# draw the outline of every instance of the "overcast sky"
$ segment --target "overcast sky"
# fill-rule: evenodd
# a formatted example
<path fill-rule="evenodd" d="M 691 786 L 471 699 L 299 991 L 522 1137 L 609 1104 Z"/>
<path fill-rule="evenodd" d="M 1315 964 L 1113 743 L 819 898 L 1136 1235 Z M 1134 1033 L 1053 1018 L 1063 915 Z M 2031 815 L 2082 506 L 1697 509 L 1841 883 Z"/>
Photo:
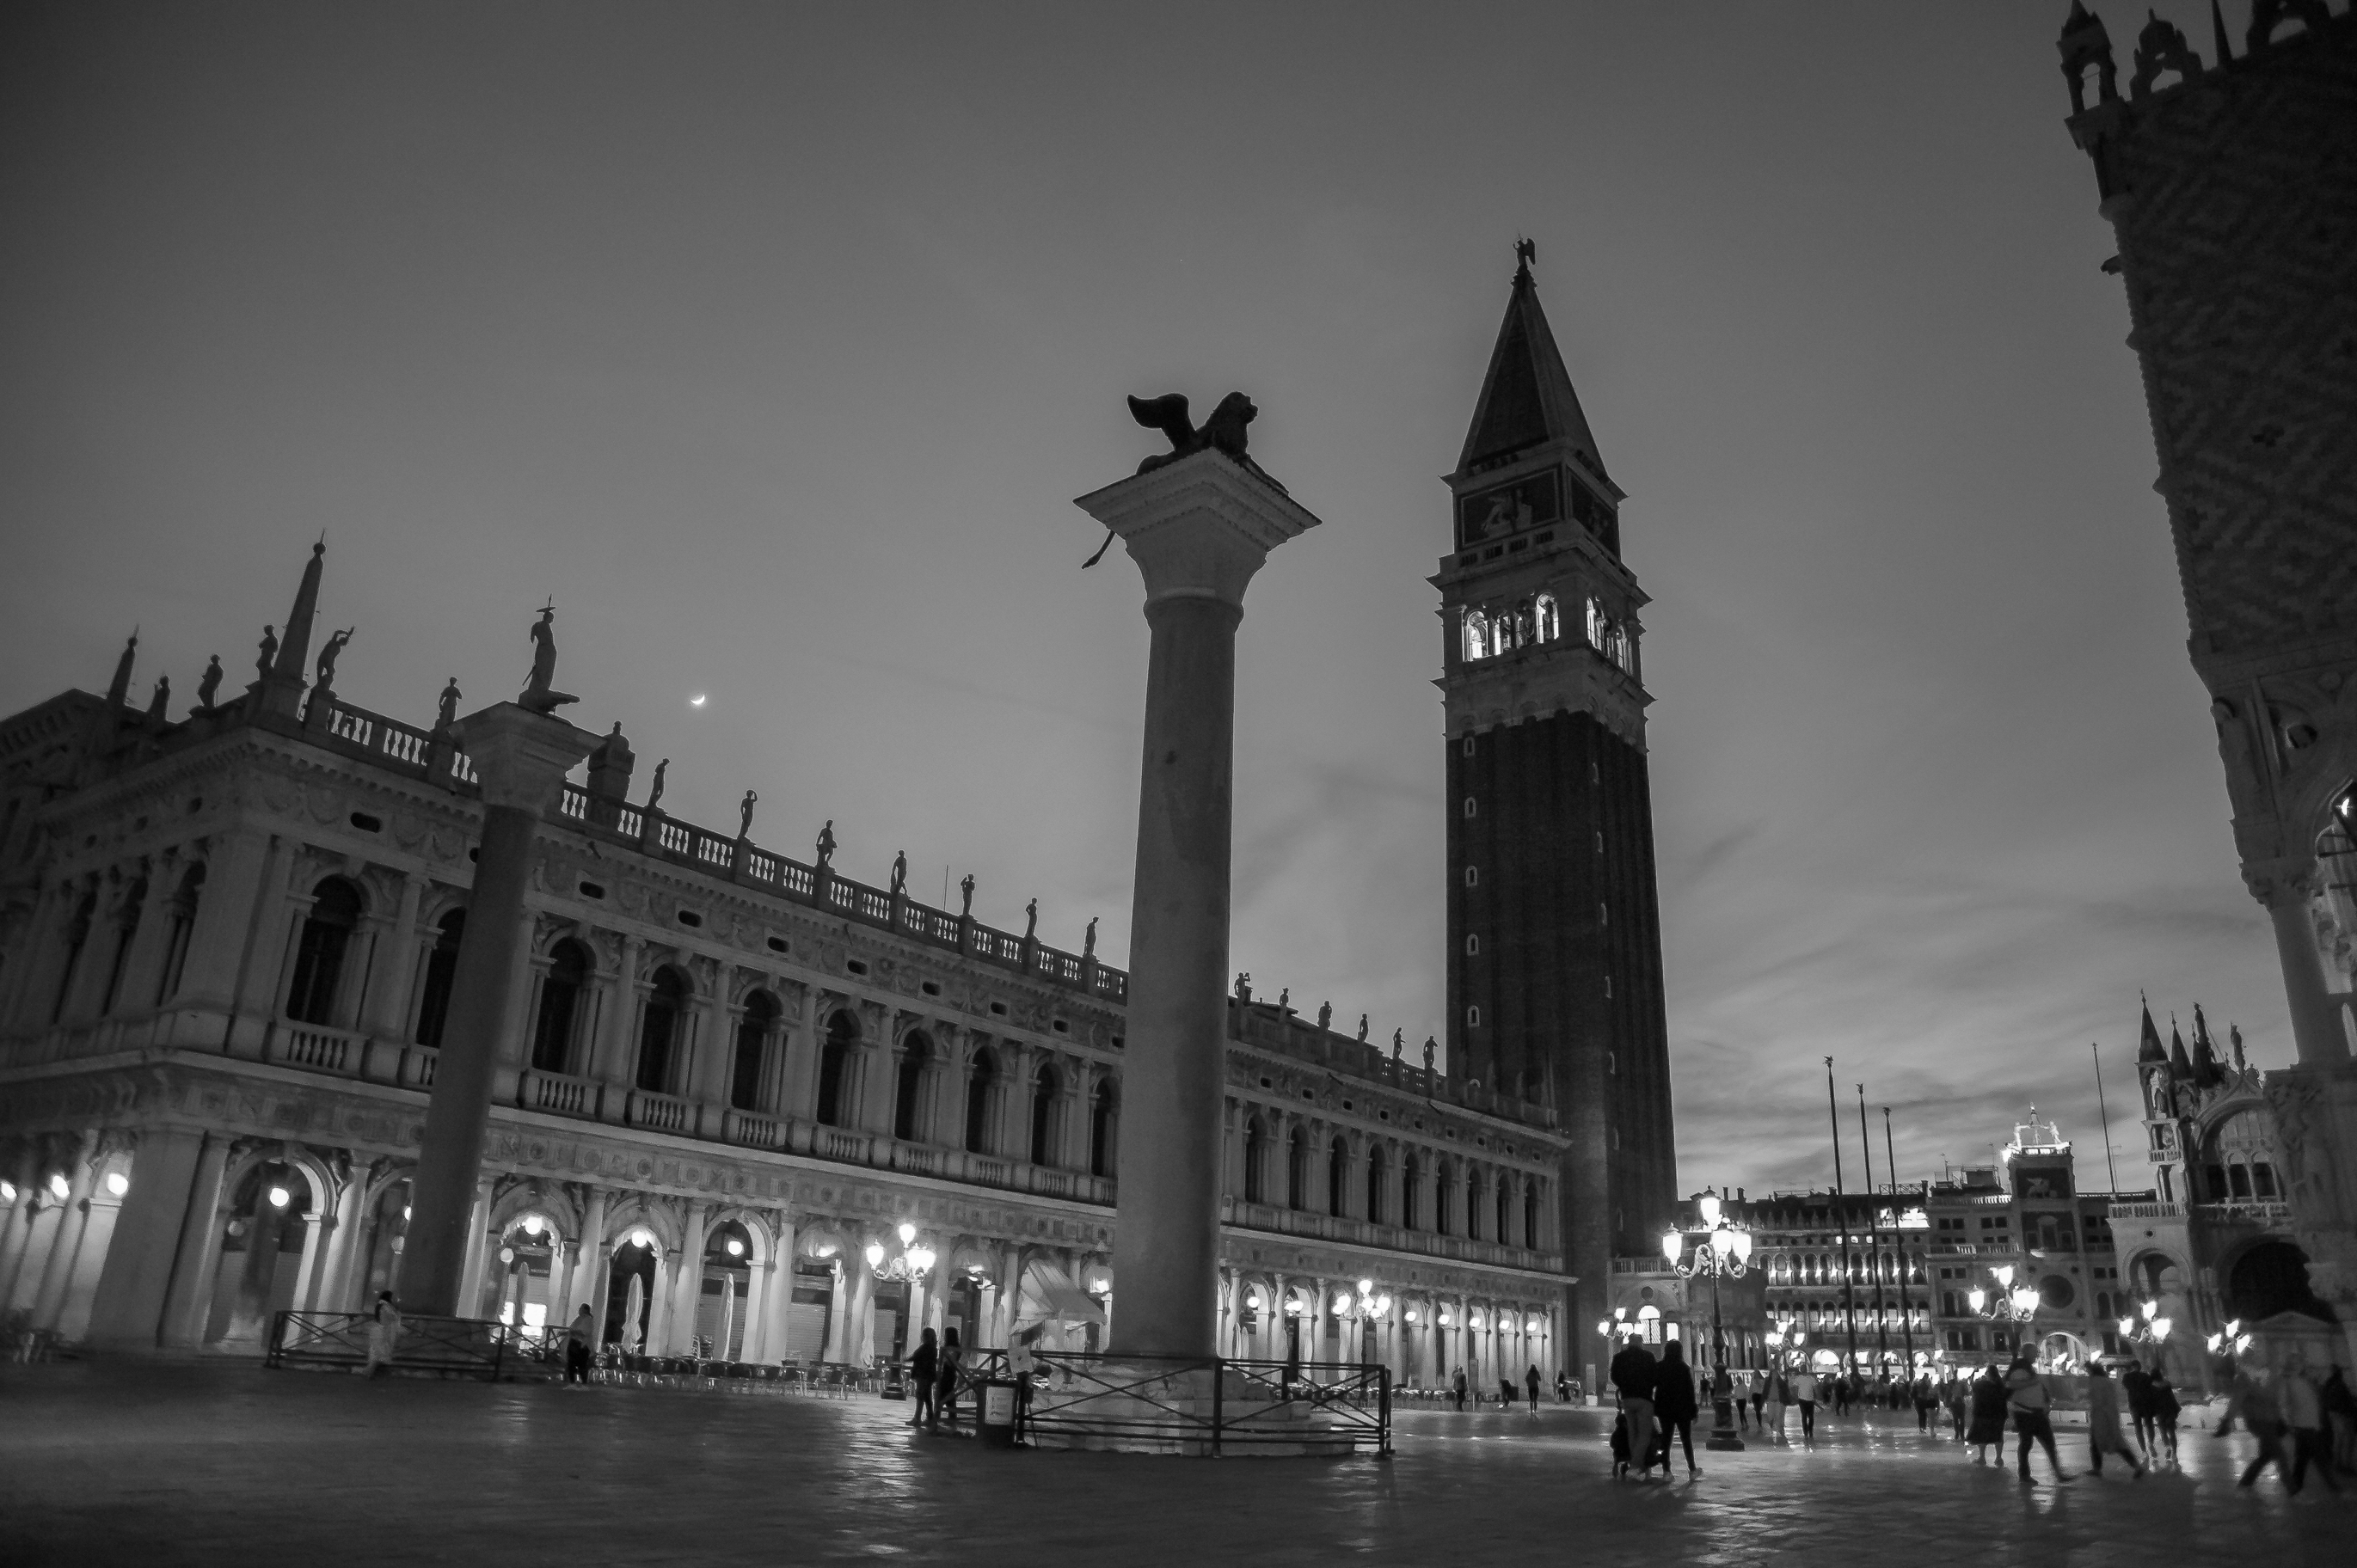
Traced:
<path fill-rule="evenodd" d="M 2260 1064 L 2292 1057 L 2267 922 L 2238 882 L 2222 778 L 2187 636 L 2124 302 L 2053 48 L 2064 4 L 1523 5 L 29 5 L 0 20 L 0 711 L 105 682 L 124 634 L 143 627 L 138 692 L 167 670 L 184 703 L 211 652 L 240 684 L 324 527 L 327 623 L 358 627 L 338 683 L 352 702 L 419 724 L 454 673 L 474 707 L 521 686 L 533 610 L 553 594 L 571 714 L 672 763 L 666 807 L 724 828 L 758 788 L 757 840 L 800 856 L 832 817 L 845 872 L 880 884 L 901 849 L 920 897 L 971 871 L 982 918 L 1015 929 L 1036 895 L 1043 939 L 1125 959 L 1146 633 L 1136 572 L 1070 503 L 1155 450 L 1123 393 L 1253 394 L 1254 453 L 1326 525 L 1278 551 L 1250 589 L 1240 640 L 1234 958 L 1263 991 L 1419 1039 L 1441 1027 L 1445 827 L 1437 593 L 1452 468 L 1504 303 L 1517 233 L 1536 239 L 1540 290 L 1624 505 L 1625 556 L 1652 596 L 1644 650 L 1682 1186 L 1827 1182 L 1824 1055 L 1836 1058 L 1849 1181 L 1858 1180 L 1855 1090 L 1892 1107 L 1902 1177 L 1986 1157 L 2034 1101 L 2102 1168 L 2089 1044 L 2104 1044 L 2121 1186 L 2147 1184 L 2131 1072 L 2137 1003 L 2240 1023 Z M 2105 0 L 2125 76 L 2136 7 Z M 2159 6 L 2206 41 L 2206 6 Z"/>

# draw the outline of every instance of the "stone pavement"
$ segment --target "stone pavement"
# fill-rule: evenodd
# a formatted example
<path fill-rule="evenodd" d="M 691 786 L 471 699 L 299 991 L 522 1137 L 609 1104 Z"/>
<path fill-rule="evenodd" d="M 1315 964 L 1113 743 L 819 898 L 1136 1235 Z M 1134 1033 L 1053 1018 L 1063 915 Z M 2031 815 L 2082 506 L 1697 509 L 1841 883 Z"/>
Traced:
<path fill-rule="evenodd" d="M 1393 1462 L 1164 1458 L 986 1450 L 971 1441 L 909 1432 L 900 1404 L 663 1390 L 391 1381 L 225 1364 L 111 1363 L 0 1367 L 0 1564 L 499 1564 L 911 1563 L 1233 1563 L 1584 1562 L 1748 1565 L 1788 1555 L 1825 1566 L 1853 1563 L 2287 1564 L 2352 1563 L 2357 1494 L 2287 1496 L 2273 1476 L 2246 1494 L 2232 1486 L 2250 1440 L 2187 1434 L 2184 1472 L 2132 1483 L 2115 1463 L 2100 1480 L 2084 1475 L 2084 1436 L 2062 1437 L 2077 1484 L 2026 1486 L 1900 1423 L 1839 1425 L 1815 1447 L 1704 1454 L 1702 1481 L 1641 1484 L 1610 1479 L 1604 1411 L 1405 1412 Z"/>

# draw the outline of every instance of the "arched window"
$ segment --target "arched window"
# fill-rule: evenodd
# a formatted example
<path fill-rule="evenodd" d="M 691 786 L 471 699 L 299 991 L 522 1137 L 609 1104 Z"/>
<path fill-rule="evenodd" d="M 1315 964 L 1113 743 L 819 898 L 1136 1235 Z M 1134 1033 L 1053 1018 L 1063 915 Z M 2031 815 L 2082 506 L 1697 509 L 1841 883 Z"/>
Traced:
<path fill-rule="evenodd" d="M 1465 615 L 1463 624 L 1463 657 L 1468 661 L 1478 660 L 1487 656 L 1490 650 L 1488 641 L 1490 622 L 1480 609 L 1469 609 Z"/>
<path fill-rule="evenodd" d="M 1345 1139 L 1339 1135 L 1332 1140 L 1329 1153 L 1329 1213 L 1335 1217 L 1345 1217 L 1347 1208 L 1349 1152 Z"/>
<path fill-rule="evenodd" d="M 1560 617 L 1557 602 L 1551 594 L 1540 594 L 1536 600 L 1536 633 L 1538 639 L 1543 642 L 1556 640 L 1560 636 Z"/>
<path fill-rule="evenodd" d="M 729 1103 L 733 1109 L 750 1112 L 759 1109 L 768 1056 L 783 1005 L 767 991 L 756 990 L 748 995 L 735 1041 L 731 1070 Z"/>
<path fill-rule="evenodd" d="M 1306 1209 L 1309 1154 L 1307 1136 L 1303 1129 L 1297 1125 L 1288 1135 L 1287 1186 L 1287 1207 L 1296 1210 Z"/>
<path fill-rule="evenodd" d="M 903 1141 L 916 1141 L 920 1137 L 919 1126 L 921 1093 L 925 1074 L 931 1061 L 932 1050 L 929 1037 L 921 1032 L 910 1032 L 904 1042 L 896 1085 L 894 1122 L 894 1137 Z"/>
<path fill-rule="evenodd" d="M 1247 1118 L 1244 1135 L 1243 1187 L 1245 1201 L 1253 1203 L 1265 1202 L 1265 1177 L 1266 1135 L 1265 1124 L 1258 1115 Z"/>
<path fill-rule="evenodd" d="M 965 1108 L 964 1147 L 969 1153 L 990 1154 L 991 1102 L 998 1083 L 999 1070 L 995 1054 L 985 1047 L 974 1052 L 969 1069 Z"/>
<path fill-rule="evenodd" d="M 667 964 L 656 972 L 643 1013 L 635 1084 L 639 1090 L 652 1092 L 669 1092 L 677 1040 L 685 1018 L 690 990 L 685 975 Z"/>
<path fill-rule="evenodd" d="M 1401 1184 L 1402 1199 L 1400 1222 L 1403 1228 L 1413 1230 L 1418 1229 L 1418 1187 L 1421 1171 L 1419 1162 L 1414 1152 L 1404 1155 Z"/>
<path fill-rule="evenodd" d="M 314 889 L 312 907 L 303 924 L 286 1006 L 289 1020 L 324 1026 L 332 1023 L 347 949 L 363 907 L 358 888 L 341 877 L 329 877 Z"/>
<path fill-rule="evenodd" d="M 100 1007 L 101 1015 L 113 1013 L 117 998 L 123 972 L 136 934 L 147 896 L 148 883 L 143 876 L 126 887 L 116 908 L 118 915 L 110 968 Z"/>
<path fill-rule="evenodd" d="M 1032 1087 L 1029 1136 L 1029 1160 L 1035 1166 L 1052 1166 L 1054 1147 L 1053 1128 L 1060 1081 L 1053 1066 L 1043 1062 L 1036 1074 Z"/>
<path fill-rule="evenodd" d="M 856 1020 L 849 1011 L 837 1011 L 829 1020 L 826 1036 L 821 1047 L 816 1101 L 814 1111 L 815 1120 L 823 1124 L 838 1126 L 845 1124 L 845 1086 L 849 1071 L 851 1055 L 860 1036 Z"/>
<path fill-rule="evenodd" d="M 558 941 L 552 950 L 549 970 L 543 982 L 532 1051 L 532 1065 L 535 1071 L 563 1074 L 571 1070 L 572 1050 L 581 995 L 592 971 L 592 956 L 580 941 L 569 938 Z"/>
<path fill-rule="evenodd" d="M 414 1036 L 417 1044 L 438 1048 L 441 1043 L 465 919 L 465 910 L 454 908 L 439 919 L 435 944 L 428 952 Z"/>
<path fill-rule="evenodd" d="M 1370 1149 L 1367 1171 L 1365 1199 L 1365 1218 L 1372 1223 L 1383 1224 L 1385 1220 L 1384 1189 L 1387 1164 L 1383 1150 L 1380 1144 Z"/>
<path fill-rule="evenodd" d="M 1443 1158 L 1437 1168 L 1433 1230 L 1438 1235 L 1451 1234 L 1456 1197 L 1455 1171 L 1447 1160 Z"/>
<path fill-rule="evenodd" d="M 207 868 L 200 863 L 190 866 L 182 877 L 169 912 L 170 927 L 155 1003 L 159 1005 L 178 993 Z"/>
<path fill-rule="evenodd" d="M 1482 1175 L 1477 1170 L 1469 1173 L 1467 1179 L 1466 1235 L 1469 1240 L 1481 1240 L 1486 1191 Z"/>
<path fill-rule="evenodd" d="M 1523 1225 L 1522 1241 L 1524 1247 L 1535 1250 L 1541 1246 L 1538 1199 L 1538 1185 L 1534 1182 L 1525 1187 L 1523 1196 Z"/>
<path fill-rule="evenodd" d="M 1532 601 L 1524 600 L 1516 607 L 1512 622 L 1512 640 L 1514 648 L 1529 647 L 1536 639 Z"/>
<path fill-rule="evenodd" d="M 1117 1130 L 1117 1104 L 1113 1079 L 1107 1078 L 1100 1080 L 1092 1099 L 1090 1135 L 1090 1169 L 1092 1176 L 1110 1178 L 1115 1172 L 1115 1137 Z"/>

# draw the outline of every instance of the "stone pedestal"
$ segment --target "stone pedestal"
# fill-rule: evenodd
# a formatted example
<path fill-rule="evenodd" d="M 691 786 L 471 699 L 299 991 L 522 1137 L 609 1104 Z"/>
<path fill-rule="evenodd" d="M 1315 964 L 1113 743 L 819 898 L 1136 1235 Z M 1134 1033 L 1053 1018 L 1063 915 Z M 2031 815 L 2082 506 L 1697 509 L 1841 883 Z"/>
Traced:
<path fill-rule="evenodd" d="M 492 1082 L 526 929 L 522 918 L 536 824 L 555 798 L 565 773 L 587 755 L 599 737 L 554 718 L 533 713 L 514 703 L 500 703 L 459 721 L 454 729 L 480 781 L 485 817 L 468 915 L 455 966 L 443 1037 L 414 1183 L 401 1276 L 401 1303 L 405 1311 L 469 1316 L 473 1303 L 462 1303 L 470 1252 L 480 1243 L 471 1226 Z"/>
<path fill-rule="evenodd" d="M 1121 538 L 1144 575 L 1151 638 L 1134 894 L 1123 1100 L 1139 1112 L 1125 1118 L 1117 1157 L 1118 1198 L 1112 1348 L 1125 1354 L 1209 1359 L 1214 1351 L 1231 875 L 1234 638 L 1245 587 L 1273 547 L 1319 521 L 1266 481 L 1218 451 L 1203 451 L 1083 497 L 1076 503 Z"/>

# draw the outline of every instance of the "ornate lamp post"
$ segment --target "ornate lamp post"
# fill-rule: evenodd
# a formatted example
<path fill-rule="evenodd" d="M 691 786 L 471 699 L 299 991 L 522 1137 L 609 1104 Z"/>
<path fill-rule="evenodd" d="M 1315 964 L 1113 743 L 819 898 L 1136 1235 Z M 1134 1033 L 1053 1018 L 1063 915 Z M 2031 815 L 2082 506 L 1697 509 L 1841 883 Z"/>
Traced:
<path fill-rule="evenodd" d="M 1965 1293 L 1971 1312 L 1995 1322 L 2017 1322 L 2032 1325 L 2039 1304 L 2039 1292 L 2026 1282 L 2016 1283 L 2013 1264 L 1994 1266 L 1991 1271 L 1999 1289 L 1995 1294 L 1976 1285 Z"/>
<path fill-rule="evenodd" d="M 2169 1336 L 2173 1324 L 2170 1318 L 2158 1316 L 2158 1301 L 2147 1301 L 2140 1304 L 2137 1314 L 2121 1316 L 2117 1323 L 2119 1337 L 2124 1343 L 2133 1347 L 2147 1345 L 2153 1347 L 2158 1359 L 2159 1350 Z"/>
<path fill-rule="evenodd" d="M 1705 1193 L 1696 1201 L 1708 1238 L 1695 1245 L 1688 1261 L 1684 1231 L 1673 1228 L 1663 1238 L 1663 1256 L 1681 1277 L 1706 1276 L 1711 1280 L 1713 1309 L 1713 1359 L 1711 1375 L 1715 1425 L 1706 1446 L 1714 1451 L 1741 1451 L 1745 1446 L 1735 1432 L 1731 1402 L 1727 1394 L 1725 1343 L 1717 1283 L 1721 1276 L 1744 1277 L 1753 1240 L 1749 1231 L 1730 1223 L 1723 1224 L 1720 1199 L 1714 1194 Z"/>

